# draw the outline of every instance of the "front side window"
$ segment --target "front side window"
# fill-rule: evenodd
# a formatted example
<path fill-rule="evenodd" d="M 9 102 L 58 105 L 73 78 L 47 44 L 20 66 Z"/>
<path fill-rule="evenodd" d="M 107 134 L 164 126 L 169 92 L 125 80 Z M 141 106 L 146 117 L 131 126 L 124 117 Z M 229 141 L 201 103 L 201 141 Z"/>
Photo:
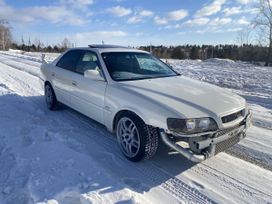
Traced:
<path fill-rule="evenodd" d="M 177 73 L 173 71 L 170 67 L 165 64 L 158 59 L 151 55 L 146 53 L 134 52 L 112 52 L 108 53 L 102 53 L 102 57 L 105 63 L 110 75 L 113 80 L 117 81 L 136 80 L 154 78 L 177 76 Z"/>
<path fill-rule="evenodd" d="M 56 65 L 57 66 L 64 69 L 71 71 L 75 71 L 76 65 L 82 53 L 82 51 L 80 50 L 73 50 L 69 51 L 63 55 Z"/>
<path fill-rule="evenodd" d="M 83 52 L 76 66 L 76 72 L 82 74 L 87 70 L 101 70 L 100 68 L 100 64 L 96 54 L 92 52 L 88 51 L 84 51 L 86 52 Z"/>

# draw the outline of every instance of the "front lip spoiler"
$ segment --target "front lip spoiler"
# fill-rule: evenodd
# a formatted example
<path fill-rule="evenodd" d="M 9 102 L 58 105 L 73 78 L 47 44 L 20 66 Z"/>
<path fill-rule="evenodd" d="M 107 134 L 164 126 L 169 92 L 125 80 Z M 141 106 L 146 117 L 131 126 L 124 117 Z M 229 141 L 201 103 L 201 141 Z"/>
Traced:
<path fill-rule="evenodd" d="M 198 163 L 203 161 L 213 156 L 214 154 L 214 148 L 216 144 L 215 144 L 208 148 L 208 150 L 203 152 L 202 154 L 197 154 L 191 151 L 190 149 L 184 148 L 181 146 L 170 140 L 166 132 L 162 129 L 160 129 L 160 134 L 162 139 L 165 144 L 185 157 L 193 162 L 197 162 Z M 244 129 L 238 134 L 243 134 L 243 138 L 246 136 L 245 133 L 251 123 L 252 114 L 250 113 L 244 118 L 243 122 L 244 120 L 243 126 L 244 124 Z M 218 139 L 218 141 L 220 141 L 220 137 L 222 137 L 221 135 Z"/>

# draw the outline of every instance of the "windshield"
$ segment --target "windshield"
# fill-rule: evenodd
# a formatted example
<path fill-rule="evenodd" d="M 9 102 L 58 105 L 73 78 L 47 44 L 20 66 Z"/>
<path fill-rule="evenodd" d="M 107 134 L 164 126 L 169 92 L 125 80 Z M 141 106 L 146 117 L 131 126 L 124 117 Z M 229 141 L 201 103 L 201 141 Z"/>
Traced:
<path fill-rule="evenodd" d="M 161 61 L 150 54 L 145 53 L 133 52 L 112 52 L 108 53 L 102 53 L 102 56 L 107 68 L 109 73 L 113 80 L 118 81 L 134 80 L 154 78 L 174 76 L 177 76 L 177 73 L 175 72 L 168 66 Z"/>

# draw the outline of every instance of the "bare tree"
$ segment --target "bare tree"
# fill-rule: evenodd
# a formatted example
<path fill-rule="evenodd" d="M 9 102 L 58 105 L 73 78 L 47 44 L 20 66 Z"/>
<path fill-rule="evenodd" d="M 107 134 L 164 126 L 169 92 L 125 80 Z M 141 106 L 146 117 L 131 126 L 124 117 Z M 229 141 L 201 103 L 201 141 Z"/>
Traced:
<path fill-rule="evenodd" d="M 240 31 L 238 31 L 236 39 L 237 42 L 240 47 L 238 50 L 238 55 L 237 57 L 242 60 L 245 60 L 246 58 L 248 47 L 249 44 L 251 44 L 251 31 L 249 27 L 246 28 Z"/>
<path fill-rule="evenodd" d="M 266 61 L 266 67 L 271 62 L 272 48 L 272 1 L 270 0 L 259 0 L 259 11 L 257 16 L 254 22 L 256 28 L 258 28 L 259 38 L 260 43 L 265 45 L 268 46 L 267 56 Z"/>
<path fill-rule="evenodd" d="M 34 41 L 34 43 L 36 47 L 38 52 L 41 51 L 41 43 L 40 38 L 38 38 L 36 37 Z"/>
<path fill-rule="evenodd" d="M 68 38 L 64 38 L 64 39 L 61 44 L 61 47 L 65 49 L 70 48 L 71 47 L 71 43 Z"/>
<path fill-rule="evenodd" d="M 12 39 L 11 35 L 10 28 L 8 21 L 4 20 L 1 20 L 0 18 L 0 49 L 5 50 L 9 48 L 11 44 Z"/>
<path fill-rule="evenodd" d="M 237 40 L 236 38 L 237 43 L 241 46 L 250 44 L 251 42 L 251 30 L 249 28 L 245 28 L 247 29 L 244 29 L 238 32 L 237 35 Z"/>
<path fill-rule="evenodd" d="M 22 35 L 21 37 L 21 44 L 24 45 L 25 45 L 24 37 Z"/>

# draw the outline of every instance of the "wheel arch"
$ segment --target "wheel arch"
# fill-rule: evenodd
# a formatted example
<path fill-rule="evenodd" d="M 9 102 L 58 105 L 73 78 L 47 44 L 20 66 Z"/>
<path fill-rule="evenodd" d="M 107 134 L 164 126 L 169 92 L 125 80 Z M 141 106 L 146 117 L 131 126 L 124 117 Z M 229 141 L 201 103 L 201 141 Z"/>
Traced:
<path fill-rule="evenodd" d="M 127 109 L 121 109 L 123 110 L 119 110 L 115 115 L 113 119 L 112 128 L 113 132 L 117 131 L 116 130 L 117 123 L 119 118 L 124 114 L 126 113 L 130 113 L 134 115 L 140 119 L 145 123 L 146 123 L 144 119 L 138 114 L 131 110 Z"/>
<path fill-rule="evenodd" d="M 44 86 L 49 85 L 52 87 L 52 83 L 51 85 L 50 81 L 46 80 L 44 83 Z"/>

